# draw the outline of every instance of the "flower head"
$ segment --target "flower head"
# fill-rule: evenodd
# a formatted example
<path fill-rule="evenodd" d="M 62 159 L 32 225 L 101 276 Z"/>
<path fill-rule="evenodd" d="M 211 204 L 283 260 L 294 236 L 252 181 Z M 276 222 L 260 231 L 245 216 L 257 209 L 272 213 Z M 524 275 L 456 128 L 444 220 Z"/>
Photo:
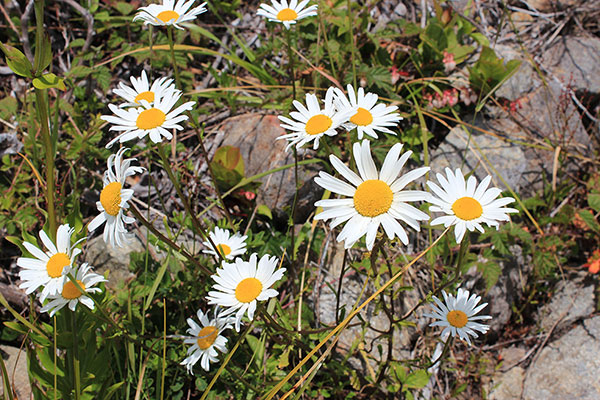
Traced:
<path fill-rule="evenodd" d="M 218 268 L 216 272 L 212 277 L 216 283 L 208 294 L 207 299 L 210 304 L 214 304 L 225 308 L 224 313 L 231 313 L 237 310 L 235 317 L 235 327 L 238 332 L 243 314 L 248 313 L 248 318 L 252 321 L 257 305 L 257 301 L 264 301 L 276 296 L 278 291 L 270 288 L 273 284 L 282 278 L 286 268 L 281 268 L 275 271 L 278 264 L 278 259 L 265 254 L 259 261 L 256 252 L 250 256 L 249 262 L 236 257 L 233 263 L 223 263 L 222 268 Z"/>
<path fill-rule="evenodd" d="M 192 109 L 195 103 L 194 101 L 187 102 L 172 110 L 172 109 L 181 97 L 181 92 L 172 86 L 169 86 L 159 92 L 155 92 L 154 100 L 151 105 L 146 99 L 138 99 L 143 107 L 133 107 L 126 109 L 120 108 L 112 104 L 107 105 L 115 115 L 104 115 L 100 118 L 112 124 L 110 131 L 123 131 L 105 146 L 109 148 L 118 141 L 122 143 L 136 138 L 140 139 L 148 135 L 154 143 L 161 142 L 163 135 L 168 141 L 173 137 L 169 129 L 183 130 L 183 128 L 179 123 L 188 119 L 187 115 L 181 115 L 184 111 L 188 111 Z"/>
<path fill-rule="evenodd" d="M 129 148 L 121 148 L 117 153 L 110 156 L 107 161 L 107 171 L 105 171 L 103 182 L 104 186 L 100 194 L 100 199 L 96 204 L 98 209 L 101 213 L 92 220 L 88 226 L 88 231 L 93 231 L 106 222 L 103 235 L 104 241 L 112 246 L 123 247 L 128 240 L 128 234 L 124 224 L 134 223 L 135 219 L 124 215 L 124 211 L 129 207 L 128 201 L 133 197 L 134 190 L 124 188 L 127 177 L 145 171 L 142 167 L 131 166 L 132 161 L 137 160 L 133 158 L 122 160 L 124 152 Z"/>
<path fill-rule="evenodd" d="M 396 111 L 397 106 L 387 106 L 382 103 L 377 104 L 378 96 L 373 93 L 364 94 L 364 90 L 361 86 L 356 93 L 352 85 L 347 84 L 348 93 L 348 97 L 339 89 L 335 87 L 336 98 L 334 102 L 338 111 L 347 110 L 351 110 L 352 114 L 348 122 L 343 125 L 347 130 L 357 129 L 358 139 L 362 140 L 364 133 L 374 138 L 378 138 L 376 131 L 397 135 L 397 134 L 386 127 L 395 127 L 402 118 Z"/>
<path fill-rule="evenodd" d="M 75 311 L 77 304 L 82 303 L 90 309 L 94 310 L 94 304 L 92 299 L 81 292 L 77 286 L 71 281 L 67 279 L 59 292 L 56 294 L 48 296 L 49 303 L 42 307 L 41 312 L 49 312 L 49 315 L 52 316 L 67 304 L 71 311 Z M 88 263 L 84 263 L 79 268 L 75 278 L 77 283 L 85 293 L 94 293 L 101 292 L 101 288 L 93 287 L 98 283 L 107 281 L 104 277 L 96 273 L 90 272 L 91 267 Z"/>
<path fill-rule="evenodd" d="M 56 246 L 44 231 L 40 229 L 39 236 L 47 251 L 43 251 L 35 245 L 28 242 L 23 242 L 23 245 L 35 258 L 23 257 L 17 258 L 17 265 L 22 268 L 19 275 L 22 282 L 19 287 L 26 290 L 26 294 L 30 294 L 41 286 L 44 286 L 40 295 L 40 299 L 43 303 L 47 296 L 57 294 L 62 288 L 67 275 L 74 264 L 74 260 L 81 251 L 76 246 L 82 239 L 72 245 L 71 242 L 71 237 L 74 231 L 67 223 L 58 227 L 56 234 Z"/>
<path fill-rule="evenodd" d="M 112 91 L 127 101 L 119 106 L 122 107 L 138 107 L 142 105 L 141 101 L 143 100 L 147 101 L 150 105 L 153 103 L 155 98 L 160 98 L 168 87 L 177 92 L 172 84 L 173 80 L 163 77 L 156 80 L 150 85 L 145 71 L 144 70 L 139 78 L 132 76 L 130 78 L 133 88 L 126 85 L 122 82 L 119 83 L 119 88 Z"/>
<path fill-rule="evenodd" d="M 246 242 L 247 236 L 242 236 L 238 234 L 231 235 L 229 231 L 218 227 L 215 227 L 214 231 L 209 233 L 211 239 L 217 249 L 213 248 L 209 241 L 205 241 L 202 243 L 210 249 L 202 251 L 206 254 L 218 255 L 215 250 L 218 250 L 222 257 L 228 260 L 232 260 L 237 256 L 243 255 L 246 251 Z"/>
<path fill-rule="evenodd" d="M 436 319 L 430 326 L 443 326 L 442 337 L 446 337 L 449 334 L 453 336 L 457 335 L 471 345 L 469 336 L 478 337 L 476 331 L 483 333 L 488 332 L 489 326 L 474 321 L 491 319 L 491 316 L 476 316 L 480 311 L 487 306 L 487 302 L 478 306 L 476 305 L 481 301 L 481 297 L 474 294 L 469 296 L 469 291 L 459 288 L 456 297 L 449 295 L 443 290 L 444 303 L 437 296 L 432 296 L 435 303 L 432 314 L 425 313 L 424 316 Z"/>
<path fill-rule="evenodd" d="M 515 200 L 510 197 L 496 199 L 502 190 L 494 187 L 487 189 L 491 181 L 491 176 L 487 176 L 477 187 L 477 179 L 472 175 L 466 182 L 460 169 L 456 169 L 454 173 L 446 167 L 446 178 L 441 174 L 436 174 L 441 187 L 430 181 L 426 183 L 434 193 L 428 200 L 434 206 L 430 206 L 430 210 L 436 212 L 443 212 L 447 214 L 431 221 L 431 225 L 442 224 L 446 227 L 455 225 L 455 235 L 457 243 L 462 240 L 467 229 L 472 232 L 476 229 L 483 233 L 482 223 L 498 228 L 500 221 L 509 221 L 508 213 L 517 213 L 516 209 L 503 207 Z"/>
<path fill-rule="evenodd" d="M 317 16 L 317 5 L 313 5 L 306 7 L 310 0 L 304 0 L 298 3 L 298 0 L 290 0 L 289 5 L 287 0 L 283 0 L 280 2 L 276 0 L 271 0 L 272 5 L 264 4 L 260 4 L 260 8 L 256 15 L 265 17 L 270 21 L 281 23 L 288 29 L 299 20 L 311 16 Z"/>
<path fill-rule="evenodd" d="M 337 112 L 334 106 L 334 90 L 331 86 L 326 93 L 324 108 L 320 108 L 319 101 L 316 95 L 310 93 L 306 94 L 306 107 L 294 99 L 293 104 L 299 112 L 291 112 L 290 115 L 293 119 L 281 116 L 277 117 L 284 123 L 280 126 L 293 132 L 279 137 L 276 139 L 287 139 L 289 142 L 286 148 L 286 152 L 293 144 L 299 149 L 305 144 L 311 141 L 315 141 L 313 147 L 316 151 L 319 145 L 319 140 L 323 135 L 334 136 L 337 134 L 336 129 L 345 122 L 356 110 L 344 110 L 341 112 Z"/>
<path fill-rule="evenodd" d="M 411 205 L 407 204 L 408 201 L 422 201 L 428 198 L 428 192 L 413 190 L 403 190 L 409 183 L 422 176 L 428 171 L 429 167 L 417 168 L 399 177 L 398 175 L 412 153 L 408 151 L 400 155 L 403 145 L 398 143 L 392 147 L 386 157 L 379 173 L 371 156 L 370 143 L 367 139 L 360 143 L 355 143 L 353 148 L 354 156 L 359 173 L 358 175 L 347 167 L 335 155 L 330 155 L 330 160 L 333 166 L 350 184 L 332 176 L 325 172 L 320 172 L 314 181 L 324 189 L 350 198 L 320 200 L 314 204 L 325 209 L 314 217 L 318 220 L 332 219 L 331 228 L 345 222 L 346 224 L 338 236 L 337 241 L 345 241 L 345 248 L 351 248 L 362 236 L 366 235 L 366 243 L 368 251 L 373 248 L 378 229 L 381 224 L 391 240 L 397 235 L 404 244 L 408 244 L 408 236 L 398 220 L 402 221 L 416 230 L 420 230 L 419 221 L 428 220 L 429 216 Z"/>
<path fill-rule="evenodd" d="M 587 268 L 588 268 L 589 272 L 593 274 L 599 273 L 600 269 L 600 249 L 596 249 L 588 259 L 586 264 L 582 265 Z"/>
<path fill-rule="evenodd" d="M 137 14 L 133 19 L 134 22 L 139 19 L 144 21 L 144 25 L 150 24 L 157 26 L 173 25 L 178 29 L 184 29 L 178 24 L 185 22 L 190 21 L 195 19 L 197 15 L 201 14 L 207 11 L 205 7 L 206 1 L 197 7 L 190 9 L 196 0 L 163 0 L 161 4 L 153 4 L 144 7 L 140 7 Z"/>
<path fill-rule="evenodd" d="M 214 317 L 211 319 L 199 309 L 197 312 L 197 317 L 201 324 L 198 324 L 193 318 L 188 318 L 187 322 L 189 326 L 187 332 L 191 337 L 184 340 L 184 343 L 193 345 L 187 351 L 188 356 L 180 365 L 185 365 L 189 373 L 193 375 L 193 367 L 199 359 L 202 369 L 208 371 L 210 367 L 210 363 L 216 362 L 218 354 L 217 350 L 223 353 L 227 353 L 227 338 L 220 335 L 226 330 L 231 328 L 234 320 L 232 316 L 225 316 L 219 312 L 217 307 L 214 313 Z"/>

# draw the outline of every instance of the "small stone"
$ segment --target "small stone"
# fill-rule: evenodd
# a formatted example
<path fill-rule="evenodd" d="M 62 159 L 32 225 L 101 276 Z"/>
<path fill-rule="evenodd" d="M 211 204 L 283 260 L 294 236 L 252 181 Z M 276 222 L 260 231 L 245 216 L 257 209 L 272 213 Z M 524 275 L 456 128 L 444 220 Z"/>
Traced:
<path fill-rule="evenodd" d="M 580 281 L 570 281 L 560 281 L 557 286 L 556 292 L 549 304 L 546 305 L 539 310 L 538 320 L 542 329 L 547 332 L 560 320 L 556 328 L 565 327 L 577 320 L 588 316 L 593 313 L 595 301 L 594 298 L 594 285 L 583 287 Z"/>
<path fill-rule="evenodd" d="M 27 399 L 31 398 L 31 389 L 27 365 L 27 356 L 26 352 L 15 347 L 4 345 L 0 345 L 0 355 L 2 356 L 9 378 L 9 384 L 15 393 L 18 399 Z M 0 383 L 0 397 L 4 398 L 8 398 L 8 396 L 4 396 L 4 385 Z M 2 382 L 2 378 L 0 375 L 0 382 Z"/>
<path fill-rule="evenodd" d="M 491 388 L 489 395 L 489 400 L 520 400 L 523 392 L 523 383 L 525 376 L 525 370 L 521 367 L 517 366 L 505 372 L 495 375 L 492 379 Z"/>

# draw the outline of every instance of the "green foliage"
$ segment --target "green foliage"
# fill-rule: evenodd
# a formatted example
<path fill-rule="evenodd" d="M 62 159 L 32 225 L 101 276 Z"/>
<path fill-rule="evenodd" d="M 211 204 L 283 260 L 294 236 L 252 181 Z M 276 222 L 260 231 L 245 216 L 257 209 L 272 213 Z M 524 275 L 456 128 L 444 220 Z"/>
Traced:
<path fill-rule="evenodd" d="M 33 78 L 33 67 L 30 62 L 24 54 L 19 50 L 11 46 L 0 43 L 0 50 L 2 50 L 5 56 L 6 63 L 11 70 L 16 74 L 28 78 Z"/>
<path fill-rule="evenodd" d="M 489 94 L 494 91 L 513 74 L 517 71 L 521 63 L 519 60 L 510 60 L 505 64 L 503 59 L 497 56 L 493 49 L 484 46 L 481 51 L 480 57 L 473 67 L 469 67 L 469 71 L 470 75 L 469 80 L 473 88 L 482 93 Z"/>

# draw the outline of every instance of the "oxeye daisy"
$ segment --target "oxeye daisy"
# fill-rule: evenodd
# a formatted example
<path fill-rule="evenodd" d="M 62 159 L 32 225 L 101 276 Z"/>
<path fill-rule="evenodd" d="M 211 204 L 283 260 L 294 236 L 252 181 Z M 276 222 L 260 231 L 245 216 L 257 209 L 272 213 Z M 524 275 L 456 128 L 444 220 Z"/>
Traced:
<path fill-rule="evenodd" d="M 441 187 L 429 180 L 427 184 L 437 197 L 432 194 L 428 200 L 434 206 L 430 206 L 430 210 L 436 212 L 443 212 L 447 215 L 436 218 L 431 222 L 432 225 L 443 224 L 446 228 L 455 224 L 455 235 L 457 243 L 462 240 L 467 229 L 472 232 L 476 229 L 483 233 L 482 223 L 498 228 L 500 221 L 509 221 L 508 213 L 517 213 L 516 209 L 503 207 L 515 200 L 510 197 L 496 199 L 502 190 L 494 187 L 487 189 L 491 181 L 491 176 L 487 176 L 477 187 L 477 179 L 471 175 L 466 182 L 460 168 L 453 173 L 450 169 L 446 168 L 446 177 L 439 173 L 436 175 Z"/>
<path fill-rule="evenodd" d="M 86 238 L 83 238 L 71 246 L 71 237 L 74 231 L 67 223 L 58 227 L 56 234 L 56 246 L 44 231 L 40 229 L 39 236 L 47 251 L 43 251 L 35 245 L 28 242 L 23 242 L 23 246 L 36 258 L 21 257 L 17 259 L 17 265 L 22 268 L 19 275 L 22 282 L 19 287 L 26 290 L 26 294 L 30 294 L 43 285 L 40 295 L 40 299 L 43 303 L 47 296 L 56 294 L 60 291 L 66 278 L 66 274 L 70 272 L 75 259 L 80 252 L 82 251 L 75 246 Z"/>
<path fill-rule="evenodd" d="M 317 5 L 313 5 L 306 7 L 310 1 L 308 0 L 301 1 L 299 4 L 297 0 L 291 0 L 288 5 L 287 0 L 283 0 L 280 2 L 276 0 L 271 0 L 272 5 L 264 4 L 260 4 L 257 15 L 265 17 L 270 21 L 281 23 L 288 29 L 299 20 L 311 16 L 317 16 Z"/>
<path fill-rule="evenodd" d="M 319 101 L 316 95 L 310 93 L 306 94 L 306 107 L 294 99 L 293 104 L 299 112 L 291 112 L 290 115 L 293 119 L 281 116 L 277 117 L 284 123 L 280 126 L 294 132 L 277 137 L 277 139 L 287 139 L 289 142 L 286 148 L 286 152 L 293 144 L 299 149 L 305 144 L 311 141 L 315 141 L 313 147 L 316 151 L 319 145 L 319 140 L 323 135 L 334 136 L 337 134 L 336 129 L 350 117 L 356 111 L 352 110 L 345 110 L 337 113 L 333 103 L 334 97 L 334 91 L 332 87 L 327 90 L 323 109 L 320 108 Z"/>
<path fill-rule="evenodd" d="M 286 268 L 281 268 L 275 271 L 279 259 L 265 255 L 257 262 L 257 254 L 253 253 L 248 262 L 236 257 L 233 263 L 223 263 L 212 277 L 216 283 L 208 294 L 207 299 L 210 304 L 214 304 L 225 308 L 224 313 L 228 314 L 237 311 L 235 317 L 235 330 L 239 331 L 241 319 L 247 311 L 248 317 L 252 321 L 257 305 L 257 301 L 264 301 L 277 295 L 279 291 L 269 288 L 276 282 L 282 278 Z"/>
<path fill-rule="evenodd" d="M 154 103 L 154 99 L 162 96 L 162 92 L 171 87 L 175 89 L 172 84 L 173 80 L 163 77 L 156 80 L 150 85 L 145 71 L 142 71 L 140 78 L 138 78 L 131 76 L 130 79 L 133 89 L 122 82 L 119 83 L 119 88 L 113 90 L 113 92 L 127 101 L 127 102 L 120 105 L 120 107 L 138 107 L 142 105 L 141 101 L 144 100 L 150 104 Z"/>
<path fill-rule="evenodd" d="M 331 229 L 344 222 L 347 222 L 337 238 L 338 241 L 345 241 L 345 248 L 351 248 L 362 236 L 366 235 L 367 250 L 372 250 L 380 224 L 391 240 L 397 235 L 404 244 L 408 244 L 408 236 L 398 220 L 402 221 L 416 230 L 420 230 L 419 221 L 428 220 L 429 216 L 411 205 L 407 204 L 408 201 L 428 200 L 428 192 L 416 190 L 403 190 L 408 184 L 422 176 L 428 171 L 429 167 L 417 168 L 399 177 L 398 175 L 412 153 L 408 151 L 400 155 L 403 145 L 399 143 L 394 145 L 386 156 L 380 172 L 378 172 L 371 155 L 369 140 L 365 140 L 361 143 L 354 143 L 353 150 L 356 163 L 359 173 L 358 175 L 347 167 L 335 155 L 330 155 L 330 160 L 333 166 L 350 184 L 321 171 L 314 181 L 320 186 L 332 192 L 350 198 L 319 200 L 314 206 L 323 207 L 323 211 L 314 217 L 318 220 L 332 219 Z"/>
<path fill-rule="evenodd" d="M 228 230 L 215 227 L 214 231 L 209 233 L 210 238 L 216 247 L 216 249 L 213 248 L 209 241 L 205 241 L 202 243 L 210 249 L 206 250 L 203 250 L 203 253 L 217 255 L 216 250 L 218 250 L 222 257 L 229 260 L 233 260 L 237 256 L 243 255 L 246 251 L 246 242 L 247 236 L 242 236 L 238 234 L 233 235 L 232 236 Z"/>
<path fill-rule="evenodd" d="M 348 122 L 343 125 L 349 132 L 356 127 L 359 141 L 363 138 L 363 133 L 374 138 L 378 138 L 376 131 L 397 135 L 396 133 L 386 127 L 395 127 L 402 118 L 396 111 L 397 106 L 387 106 L 382 103 L 377 104 L 378 96 L 373 93 L 364 94 L 364 90 L 361 86 L 356 93 L 352 85 L 348 84 L 348 97 L 339 88 L 335 88 L 336 99 L 335 103 L 338 111 L 347 110 L 352 110 L 353 114 L 350 118 Z"/>
<path fill-rule="evenodd" d="M 173 106 L 177 103 L 182 94 L 171 85 L 160 92 L 161 96 L 157 96 L 156 92 L 152 106 L 146 99 L 139 99 L 143 107 L 133 107 L 126 109 L 120 108 L 112 104 L 108 105 L 109 109 L 116 115 L 104 115 L 100 118 L 112 124 L 110 131 L 124 131 L 107 144 L 105 148 L 109 148 L 118 141 L 122 143 L 136 138 L 140 139 L 148 135 L 154 143 L 161 142 L 163 135 L 168 141 L 173 137 L 169 129 L 183 130 L 183 128 L 179 123 L 188 119 L 188 115 L 181 115 L 183 112 L 191 110 L 195 104 L 195 101 L 187 102 L 172 110 Z"/>
<path fill-rule="evenodd" d="M 92 299 L 81 292 L 72 281 L 67 278 L 61 289 L 57 294 L 48 296 L 49 303 L 41 308 L 41 312 L 49 312 L 49 315 L 52 316 L 67 304 L 71 311 L 75 311 L 77 304 L 82 303 L 90 309 L 94 310 L 94 303 Z M 85 293 L 94 293 L 101 292 L 101 289 L 94 287 L 97 283 L 108 281 L 102 276 L 90 271 L 91 267 L 88 263 L 83 263 L 78 269 L 75 279 L 78 284 Z"/>
<path fill-rule="evenodd" d="M 433 307 L 433 314 L 426 313 L 424 316 L 436 319 L 430 326 L 443 326 L 442 337 L 446 337 L 449 334 L 453 336 L 457 335 L 471 345 L 469 336 L 478 337 L 476 330 L 485 334 L 490 327 L 474 321 L 491 319 L 491 316 L 476 316 L 480 311 L 487 306 L 487 302 L 477 306 L 481 299 L 481 297 L 474 294 L 470 296 L 468 291 L 460 288 L 456 296 L 449 295 L 443 290 L 444 303 L 437 296 L 432 296 L 436 304 Z"/>
<path fill-rule="evenodd" d="M 234 320 L 232 316 L 225 316 L 219 312 L 216 307 L 213 319 L 209 319 L 207 315 L 200 310 L 197 311 L 197 316 L 200 324 L 191 318 L 186 319 L 189 326 L 187 333 L 193 337 L 184 340 L 184 343 L 193 345 L 187 351 L 188 356 L 180 365 L 185 365 L 189 373 L 193 375 L 193 367 L 199 359 L 202 368 L 208 372 L 210 364 L 217 361 L 218 354 L 217 350 L 222 353 L 226 353 L 227 338 L 220 335 L 226 330 L 231 328 Z"/>
<path fill-rule="evenodd" d="M 195 19 L 197 15 L 201 14 L 207 11 L 205 7 L 206 1 L 198 6 L 191 9 L 190 8 L 196 1 L 192 0 L 187 1 L 183 0 L 163 0 L 162 4 L 152 4 L 144 7 L 140 7 L 137 14 L 133 19 L 134 22 L 139 19 L 144 21 L 144 25 L 151 24 L 157 26 L 172 25 L 179 29 L 184 29 L 177 24 L 190 21 Z"/>
<path fill-rule="evenodd" d="M 122 148 L 117 153 L 110 156 L 107 161 L 107 170 L 104 175 L 103 182 L 104 186 L 100 194 L 100 199 L 96 204 L 98 209 L 101 213 L 92 220 L 88 226 L 88 231 L 93 231 L 106 222 L 103 234 L 104 241 L 112 246 L 122 247 L 128 241 L 128 234 L 124 224 L 134 223 L 135 219 L 124 215 L 124 211 L 129 207 L 128 202 L 133 196 L 134 190 L 124 188 L 127 177 L 143 172 L 144 168 L 130 165 L 136 158 L 122 159 L 124 153 L 129 148 Z"/>

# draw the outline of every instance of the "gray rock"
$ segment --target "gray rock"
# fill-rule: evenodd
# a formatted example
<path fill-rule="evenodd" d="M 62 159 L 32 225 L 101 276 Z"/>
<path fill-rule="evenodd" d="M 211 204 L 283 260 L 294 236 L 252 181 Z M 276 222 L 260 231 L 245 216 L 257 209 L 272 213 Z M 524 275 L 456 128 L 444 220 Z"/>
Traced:
<path fill-rule="evenodd" d="M 130 256 L 131 252 L 141 252 L 145 251 L 145 246 L 136 235 L 127 246 L 121 248 L 117 247 L 113 248 L 105 243 L 101 235 L 88 241 L 82 255 L 82 261 L 87 262 L 93 267 L 95 272 L 104 275 L 108 270 L 108 278 L 107 287 L 114 290 L 118 287 L 120 282 L 126 281 L 132 279 L 135 275 L 129 270 Z"/>
<path fill-rule="evenodd" d="M 512 60 L 520 60 L 521 64 L 518 70 L 501 86 L 496 90 L 496 96 L 505 98 L 511 101 L 518 100 L 525 94 L 530 92 L 541 85 L 542 81 L 536 71 L 531 64 L 531 61 L 524 56 L 523 52 L 518 50 L 515 46 L 502 45 L 498 45 L 493 48 L 498 56 L 503 58 L 505 62 Z"/>
<path fill-rule="evenodd" d="M 598 371 L 600 371 L 600 324 L 600 315 L 587 320 L 544 348 L 533 364 L 529 367 L 524 384 L 523 400 L 561 400 L 565 399 L 596 400 L 600 398 L 600 386 L 598 378 Z"/>
<path fill-rule="evenodd" d="M 292 151 L 285 152 L 287 141 L 275 139 L 286 133 L 284 129 L 280 127 L 280 122 L 275 115 L 266 115 L 253 113 L 231 117 L 224 121 L 219 130 L 223 139 L 217 146 L 234 146 L 239 148 L 245 164 L 245 173 L 247 177 L 274 169 L 285 165 L 295 163 Z M 271 174 L 261 179 L 262 184 L 258 191 L 258 201 L 271 209 L 275 215 L 284 218 L 283 207 L 292 205 L 295 189 L 294 167 Z M 299 171 L 299 181 L 302 185 L 296 216 L 296 221 L 303 222 L 314 209 L 314 202 L 321 198 L 322 190 L 314 183 L 313 178 L 317 171 L 308 166 L 300 166 Z M 303 149 L 297 152 L 300 159 L 311 152 Z M 219 141 L 215 138 L 215 144 Z"/>
<path fill-rule="evenodd" d="M 0 157 L 1 157 L 7 154 L 16 154 L 22 150 L 24 145 L 17 137 L 16 133 L 0 133 Z"/>
<path fill-rule="evenodd" d="M 464 128 L 457 126 L 450 131 L 445 140 L 438 148 L 432 151 L 430 164 L 433 172 L 442 173 L 447 166 L 452 169 L 461 168 L 464 173 L 474 171 L 479 181 L 491 174 L 493 178 L 493 185 L 506 189 L 499 178 L 501 175 L 514 190 L 518 190 L 524 183 L 522 176 L 523 172 L 527 167 L 527 161 L 520 146 L 511 143 L 489 135 L 473 132 L 470 138 Z M 481 153 L 485 155 L 496 171 L 495 173 L 478 151 L 475 144 L 481 149 Z"/>
<path fill-rule="evenodd" d="M 521 367 L 517 366 L 507 371 L 496 375 L 492 378 L 491 389 L 489 393 L 489 400 L 519 400 L 522 398 L 523 386 L 525 375 L 525 370 Z"/>
<path fill-rule="evenodd" d="M 27 365 L 27 356 L 26 352 L 15 347 L 4 345 L 0 345 L 0 355 L 2 356 L 9 378 L 9 384 L 18 399 L 31 399 L 31 388 L 29 380 Z M 0 383 L 0 396 L 4 396 L 4 385 Z M 0 374 L 0 382 L 2 381 L 2 377 Z"/>
<path fill-rule="evenodd" d="M 556 289 L 556 293 L 553 297 L 550 303 L 542 307 L 539 311 L 537 319 L 542 329 L 547 332 L 560 320 L 556 328 L 565 327 L 577 320 L 588 316 L 593 313 L 595 304 L 594 295 L 594 285 L 584 287 L 579 279 L 576 281 L 570 280 L 559 282 Z"/>
<path fill-rule="evenodd" d="M 559 36 L 551 47 L 543 54 L 542 63 L 560 80 L 566 85 L 569 85 L 578 90 L 594 93 L 600 93 L 600 81 L 597 76 L 600 76 L 600 38 L 591 35 L 578 37 L 574 36 Z"/>

